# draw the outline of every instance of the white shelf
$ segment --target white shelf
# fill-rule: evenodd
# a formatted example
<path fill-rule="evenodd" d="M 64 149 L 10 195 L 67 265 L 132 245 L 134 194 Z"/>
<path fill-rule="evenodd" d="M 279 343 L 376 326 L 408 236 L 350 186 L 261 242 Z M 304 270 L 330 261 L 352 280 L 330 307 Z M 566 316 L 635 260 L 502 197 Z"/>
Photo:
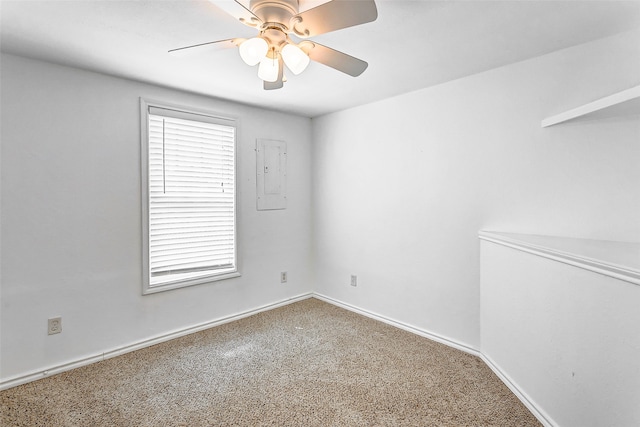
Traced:
<path fill-rule="evenodd" d="M 481 231 L 478 236 L 481 239 L 554 260 L 592 271 L 632 283 L 640 285 L 640 243 L 608 241 L 522 234 L 487 231 Z"/>
<path fill-rule="evenodd" d="M 541 123 L 541 127 L 548 127 L 581 117 L 588 116 L 594 118 L 602 118 L 627 115 L 632 114 L 640 114 L 640 85 L 594 101 L 556 115 L 544 119 Z"/>

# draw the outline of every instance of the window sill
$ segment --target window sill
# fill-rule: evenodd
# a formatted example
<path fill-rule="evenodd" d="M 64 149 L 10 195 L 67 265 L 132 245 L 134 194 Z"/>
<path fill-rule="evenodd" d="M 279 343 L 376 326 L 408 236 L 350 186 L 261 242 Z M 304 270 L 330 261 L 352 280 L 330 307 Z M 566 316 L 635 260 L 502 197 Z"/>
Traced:
<path fill-rule="evenodd" d="M 224 280 L 241 276 L 240 272 L 237 271 L 233 272 L 225 273 L 217 275 L 212 275 L 190 279 L 169 282 L 152 286 L 145 284 L 143 291 L 143 295 L 145 295 L 172 290 L 187 287 Z"/>

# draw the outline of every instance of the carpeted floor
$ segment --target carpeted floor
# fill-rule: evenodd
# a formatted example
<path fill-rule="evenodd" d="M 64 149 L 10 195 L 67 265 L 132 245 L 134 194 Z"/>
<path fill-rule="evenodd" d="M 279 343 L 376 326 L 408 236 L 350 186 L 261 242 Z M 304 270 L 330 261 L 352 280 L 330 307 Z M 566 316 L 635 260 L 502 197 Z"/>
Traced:
<path fill-rule="evenodd" d="M 384 426 L 541 426 L 535 418 L 479 358 L 315 299 L 300 302 L 91 365 L 0 392 L 1 426 Z"/>

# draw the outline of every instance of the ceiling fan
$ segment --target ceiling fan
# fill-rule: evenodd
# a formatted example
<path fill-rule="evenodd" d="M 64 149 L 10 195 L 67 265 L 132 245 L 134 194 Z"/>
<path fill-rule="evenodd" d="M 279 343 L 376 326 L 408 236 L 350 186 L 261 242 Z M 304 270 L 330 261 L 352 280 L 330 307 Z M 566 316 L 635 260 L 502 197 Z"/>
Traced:
<path fill-rule="evenodd" d="M 244 62 L 251 66 L 259 65 L 258 76 L 263 80 L 264 90 L 281 89 L 286 79 L 284 75 L 284 64 L 295 75 L 299 74 L 308 66 L 310 59 L 355 77 L 363 73 L 368 66 L 367 62 L 315 42 L 303 39 L 337 30 L 374 21 L 377 17 L 377 9 L 374 0 L 333 0 L 299 13 L 299 0 L 250 0 L 247 8 L 241 0 L 208 0 L 244 24 L 258 30 L 259 34 L 251 39 L 238 38 L 226 39 L 193 45 L 170 50 L 169 53 L 176 55 L 188 53 L 238 47 L 240 55 Z M 293 35 L 304 40 L 296 43 L 289 35 Z"/>

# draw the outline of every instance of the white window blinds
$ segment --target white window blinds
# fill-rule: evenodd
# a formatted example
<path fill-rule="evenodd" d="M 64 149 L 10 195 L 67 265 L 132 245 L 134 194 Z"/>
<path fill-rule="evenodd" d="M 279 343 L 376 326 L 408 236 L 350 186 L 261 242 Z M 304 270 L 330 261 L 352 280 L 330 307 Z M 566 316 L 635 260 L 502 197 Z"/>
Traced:
<path fill-rule="evenodd" d="M 148 112 L 148 251 L 149 287 L 229 273 L 237 271 L 236 262 L 235 151 L 235 125 L 225 119 L 150 106 Z"/>

